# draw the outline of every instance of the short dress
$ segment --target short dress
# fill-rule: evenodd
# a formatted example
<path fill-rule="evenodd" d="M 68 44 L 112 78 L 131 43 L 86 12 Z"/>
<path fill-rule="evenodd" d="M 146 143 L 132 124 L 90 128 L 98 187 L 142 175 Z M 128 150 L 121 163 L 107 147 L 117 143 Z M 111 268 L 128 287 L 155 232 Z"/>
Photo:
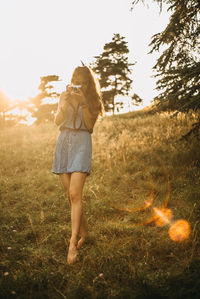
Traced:
<path fill-rule="evenodd" d="M 87 173 L 89 176 L 91 169 L 92 147 L 91 131 L 90 133 L 85 125 L 83 115 L 82 106 L 79 105 L 76 110 L 72 105 L 70 105 L 65 115 L 65 118 L 63 122 L 60 126 L 60 133 L 57 140 L 56 145 L 53 163 L 52 172 L 56 174 L 79 172 Z"/>

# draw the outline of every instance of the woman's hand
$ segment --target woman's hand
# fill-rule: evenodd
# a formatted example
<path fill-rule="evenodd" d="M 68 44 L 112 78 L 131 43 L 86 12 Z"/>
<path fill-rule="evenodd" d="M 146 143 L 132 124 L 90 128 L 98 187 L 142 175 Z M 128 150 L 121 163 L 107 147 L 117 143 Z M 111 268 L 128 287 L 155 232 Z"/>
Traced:
<path fill-rule="evenodd" d="M 73 100 L 78 103 L 81 104 L 86 101 L 86 99 L 82 90 L 80 89 L 82 88 L 78 88 L 74 90 L 75 89 L 70 90 L 70 88 L 68 92 L 69 92 Z"/>

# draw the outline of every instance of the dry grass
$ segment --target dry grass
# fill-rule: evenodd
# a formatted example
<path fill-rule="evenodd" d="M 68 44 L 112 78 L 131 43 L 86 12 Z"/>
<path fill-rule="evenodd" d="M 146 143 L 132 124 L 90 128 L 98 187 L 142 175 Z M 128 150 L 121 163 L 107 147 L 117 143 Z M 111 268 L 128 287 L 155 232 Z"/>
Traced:
<path fill-rule="evenodd" d="M 93 136 L 93 164 L 91 176 L 87 180 L 84 192 L 84 207 L 91 235 L 87 245 L 81 249 L 78 262 L 72 267 L 67 265 L 66 258 L 70 229 L 70 216 L 68 204 L 58 177 L 50 173 L 56 139 L 58 132 L 55 126 L 51 124 L 41 126 L 8 128 L 0 131 L 1 136 L 0 157 L 1 161 L 0 176 L 0 227 L 1 239 L 0 243 L 1 263 L 0 294 L 2 298 L 198 298 L 200 281 L 199 276 L 200 257 L 199 250 L 199 222 L 200 210 L 199 206 L 200 148 L 198 142 L 191 139 L 188 143 L 177 141 L 191 127 L 193 115 L 187 118 L 183 115 L 171 120 L 169 113 L 151 114 L 146 110 L 124 115 L 107 117 L 97 123 Z M 168 234 L 169 226 L 157 227 L 153 221 L 148 225 L 139 225 L 149 220 L 154 214 L 153 207 L 161 208 L 169 198 L 168 207 L 172 210 L 175 220 L 182 218 L 191 223 L 191 233 L 186 241 L 178 243 L 171 240 Z M 153 199 L 151 208 L 144 209 L 146 200 Z"/>

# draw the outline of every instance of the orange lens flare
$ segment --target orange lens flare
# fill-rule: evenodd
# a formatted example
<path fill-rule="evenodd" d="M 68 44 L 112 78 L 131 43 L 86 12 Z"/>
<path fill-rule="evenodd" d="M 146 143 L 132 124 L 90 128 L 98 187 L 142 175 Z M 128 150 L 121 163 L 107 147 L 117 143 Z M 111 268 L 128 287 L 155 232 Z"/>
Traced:
<path fill-rule="evenodd" d="M 156 214 L 155 224 L 160 227 L 165 226 L 163 225 L 169 224 L 172 218 L 172 211 L 169 209 L 164 208 L 160 209 L 154 208 L 153 209 Z"/>
<path fill-rule="evenodd" d="M 169 235 L 172 240 L 176 242 L 181 242 L 185 240 L 189 237 L 191 229 L 190 225 L 186 220 L 180 219 L 182 220 L 178 220 L 171 225 L 169 229 Z"/>
<path fill-rule="evenodd" d="M 166 167 L 162 160 L 161 160 L 157 154 L 154 154 L 159 162 L 162 168 L 164 176 L 165 176 L 167 185 L 167 192 L 166 197 L 160 209 L 154 208 L 153 207 L 154 212 L 154 215 L 146 220 L 138 223 L 135 223 L 136 226 L 140 226 L 147 225 L 153 222 L 158 226 L 163 226 L 167 224 L 171 224 L 172 212 L 171 210 L 166 208 L 167 207 L 170 196 L 171 189 L 169 175 Z M 142 211 L 152 207 L 155 195 L 155 185 L 153 179 L 153 178 L 147 167 L 142 163 L 145 170 L 148 175 L 149 179 L 151 182 L 152 187 L 151 189 L 151 193 L 148 199 L 144 200 L 144 204 L 142 206 L 135 208 L 130 208 L 122 207 L 118 206 L 111 202 L 107 202 L 110 206 L 120 211 L 128 212 L 130 213 Z"/>
<path fill-rule="evenodd" d="M 151 182 L 152 187 L 151 189 L 151 193 L 148 200 L 144 200 L 144 205 L 140 206 L 142 207 L 132 208 L 132 209 L 124 207 L 120 207 L 114 204 L 115 203 L 110 203 L 108 202 L 109 205 L 114 208 L 120 211 L 129 212 L 129 213 L 142 211 L 147 209 L 152 205 L 154 198 L 155 187 L 154 183 L 153 178 L 147 167 L 144 164 L 143 166 L 147 173 Z"/>
<path fill-rule="evenodd" d="M 167 207 L 170 196 L 171 189 L 169 175 L 167 169 L 162 161 L 156 153 L 155 155 L 156 157 L 162 167 L 163 171 L 164 174 L 166 179 L 167 185 L 167 192 L 166 197 L 164 201 L 162 206 L 162 210 L 167 208 L 165 207 Z M 156 221 L 159 217 L 156 213 L 155 214 L 155 215 L 147 220 L 140 223 L 135 224 L 137 225 L 147 225 L 151 223 Z M 149 207 L 148 202 L 145 202 L 147 206 L 148 207 Z M 155 210 L 153 211 L 155 212 Z M 154 196 L 154 193 L 153 194 Z"/>

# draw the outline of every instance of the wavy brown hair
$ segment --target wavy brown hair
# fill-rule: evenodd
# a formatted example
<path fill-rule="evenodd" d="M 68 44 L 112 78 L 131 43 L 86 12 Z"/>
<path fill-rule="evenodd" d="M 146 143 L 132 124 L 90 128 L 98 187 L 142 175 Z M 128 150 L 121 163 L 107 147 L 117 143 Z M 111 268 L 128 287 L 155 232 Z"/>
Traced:
<path fill-rule="evenodd" d="M 86 92 L 84 94 L 87 100 L 88 100 L 89 108 L 91 112 L 96 114 L 97 113 L 102 115 L 104 108 L 103 106 L 99 82 L 94 73 L 89 67 L 85 66 L 80 67 L 79 65 L 74 71 L 72 75 L 71 82 L 71 84 L 73 84 L 78 74 L 82 76 L 87 80 L 88 84 Z"/>

